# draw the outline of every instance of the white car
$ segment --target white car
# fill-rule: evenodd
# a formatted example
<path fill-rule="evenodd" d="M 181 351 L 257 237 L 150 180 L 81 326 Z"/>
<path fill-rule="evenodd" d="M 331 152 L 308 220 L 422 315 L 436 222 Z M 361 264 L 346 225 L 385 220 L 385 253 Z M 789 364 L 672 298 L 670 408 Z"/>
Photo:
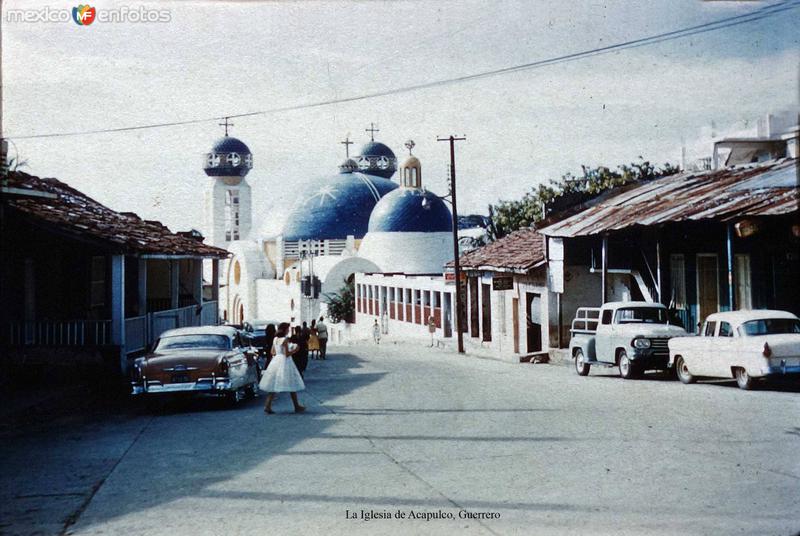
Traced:
<path fill-rule="evenodd" d="M 670 363 L 674 364 L 678 378 L 685 384 L 694 382 L 697 377 L 735 378 L 739 387 L 743 389 L 751 389 L 756 379 L 775 376 L 800 375 L 800 319 L 792 313 L 772 310 L 750 310 L 714 313 L 708 316 L 703 325 L 699 336 L 679 337 L 669 339 Z"/>

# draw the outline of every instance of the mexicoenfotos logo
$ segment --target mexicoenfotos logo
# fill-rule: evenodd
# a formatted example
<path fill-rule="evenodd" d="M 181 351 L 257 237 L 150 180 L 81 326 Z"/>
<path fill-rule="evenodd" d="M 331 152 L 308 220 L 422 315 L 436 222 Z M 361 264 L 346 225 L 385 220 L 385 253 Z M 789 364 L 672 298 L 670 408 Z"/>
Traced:
<path fill-rule="evenodd" d="M 168 23 L 172 21 L 172 14 L 170 9 L 157 9 L 149 8 L 143 5 L 133 6 L 126 6 L 110 9 L 98 9 L 88 4 L 81 4 L 71 9 L 46 7 L 30 9 L 13 9 L 5 10 L 4 21 L 10 23 L 67 23 L 71 20 L 79 26 L 88 26 L 96 22 L 103 24 L 110 23 Z"/>
<path fill-rule="evenodd" d="M 88 26 L 94 22 L 96 15 L 96 9 L 88 5 L 81 5 L 72 8 L 72 17 L 76 24 L 83 26 Z"/>

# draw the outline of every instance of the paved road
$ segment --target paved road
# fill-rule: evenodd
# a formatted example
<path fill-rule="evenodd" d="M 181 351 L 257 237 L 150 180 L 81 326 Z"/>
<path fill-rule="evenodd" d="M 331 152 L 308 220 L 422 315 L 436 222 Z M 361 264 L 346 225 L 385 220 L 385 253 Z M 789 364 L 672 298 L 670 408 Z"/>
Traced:
<path fill-rule="evenodd" d="M 663 380 L 622 381 L 610 373 L 581 378 L 566 367 L 547 365 L 515 365 L 448 354 L 411 344 L 404 346 L 356 346 L 334 349 L 331 360 L 311 363 L 304 400 L 310 410 L 304 415 L 292 415 L 285 394 L 274 407 L 283 414 L 264 416 L 257 400 L 231 410 L 209 401 L 171 404 L 156 412 L 103 413 L 87 418 L 74 418 L 3 435 L 0 531 L 5 534 L 433 534 L 712 534 L 794 535 L 800 531 L 800 397 L 796 389 L 742 392 L 730 383 L 687 385 Z M 454 519 L 408 519 L 409 513 L 425 516 L 443 515 Z M 361 510 L 391 517 L 363 520 Z M 463 510 L 484 518 L 459 518 Z"/>

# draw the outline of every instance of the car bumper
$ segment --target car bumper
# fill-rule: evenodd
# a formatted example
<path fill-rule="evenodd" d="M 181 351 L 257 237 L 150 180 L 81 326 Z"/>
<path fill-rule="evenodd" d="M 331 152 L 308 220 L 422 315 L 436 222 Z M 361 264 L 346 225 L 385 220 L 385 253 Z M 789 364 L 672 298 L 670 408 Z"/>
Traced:
<path fill-rule="evenodd" d="M 165 384 L 158 381 L 136 382 L 132 382 L 132 395 L 159 394 L 165 393 L 198 392 L 213 394 L 220 393 L 232 390 L 231 380 L 227 378 L 201 378 L 195 382 L 169 383 Z"/>
<path fill-rule="evenodd" d="M 791 365 L 781 364 L 783 365 L 771 366 L 762 368 L 761 371 L 764 377 L 776 377 L 794 375 L 800 375 L 800 365 Z"/>
<path fill-rule="evenodd" d="M 640 350 L 636 350 L 631 357 L 631 360 L 638 366 L 650 370 L 656 369 L 663 370 L 669 368 L 669 354 L 657 353 L 650 350 L 642 349 Z"/>

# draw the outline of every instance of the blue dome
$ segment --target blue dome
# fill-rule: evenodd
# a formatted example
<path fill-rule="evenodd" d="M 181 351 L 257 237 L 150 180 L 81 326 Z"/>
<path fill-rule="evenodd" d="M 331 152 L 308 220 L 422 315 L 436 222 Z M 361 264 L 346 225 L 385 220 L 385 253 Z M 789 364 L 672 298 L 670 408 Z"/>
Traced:
<path fill-rule="evenodd" d="M 250 150 L 246 144 L 237 138 L 229 136 L 224 136 L 216 141 L 213 146 L 212 151 L 218 153 L 225 153 L 236 152 L 240 154 L 252 154 Z"/>
<path fill-rule="evenodd" d="M 397 160 L 392 150 L 387 146 L 381 143 L 372 141 L 364 145 L 361 150 L 359 155 L 355 159 L 359 166 L 359 170 L 364 173 L 390 179 L 397 169 Z"/>
<path fill-rule="evenodd" d="M 376 205 L 369 220 L 368 231 L 373 232 L 452 232 L 452 215 L 445 203 L 438 196 L 426 190 L 411 188 L 401 188 L 386 195 Z"/>
<path fill-rule="evenodd" d="M 381 197 L 398 188 L 397 184 L 387 179 L 356 172 L 354 173 L 343 173 L 314 180 L 302 187 L 303 196 L 289 216 L 284 227 L 283 236 L 285 241 L 307 240 L 344 239 L 351 235 L 358 239 L 363 238 L 368 230 L 370 215 Z"/>
<path fill-rule="evenodd" d="M 249 172 L 252 167 L 252 153 L 245 143 L 234 137 L 226 136 L 217 140 L 210 151 L 205 156 L 204 172 L 209 176 L 216 177 L 243 177 Z"/>

